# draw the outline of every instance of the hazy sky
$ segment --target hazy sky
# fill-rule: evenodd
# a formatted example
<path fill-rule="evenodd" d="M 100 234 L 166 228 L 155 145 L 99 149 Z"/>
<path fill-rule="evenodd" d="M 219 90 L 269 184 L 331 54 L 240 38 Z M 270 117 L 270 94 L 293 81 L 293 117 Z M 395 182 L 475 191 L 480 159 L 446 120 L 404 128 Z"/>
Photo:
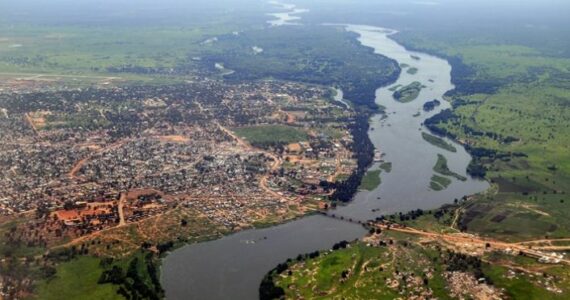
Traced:
<path fill-rule="evenodd" d="M 342 20 L 350 21 L 385 22 L 392 26 L 413 27 L 440 25 L 446 26 L 463 25 L 484 27 L 486 22 L 504 22 L 513 26 L 565 26 L 570 24 L 570 0 L 284 0 L 281 2 L 292 3 L 311 9 L 311 15 L 307 16 L 307 22 L 312 19 L 316 22 Z M 271 6 L 268 0 L 0 0 L 0 22 L 6 23 L 21 22 L 56 24 L 95 24 L 135 22 L 139 24 L 158 22 L 167 22 L 171 24 L 184 23 L 206 19 L 213 14 L 243 15 L 243 17 L 262 17 L 264 11 L 270 10 Z"/>

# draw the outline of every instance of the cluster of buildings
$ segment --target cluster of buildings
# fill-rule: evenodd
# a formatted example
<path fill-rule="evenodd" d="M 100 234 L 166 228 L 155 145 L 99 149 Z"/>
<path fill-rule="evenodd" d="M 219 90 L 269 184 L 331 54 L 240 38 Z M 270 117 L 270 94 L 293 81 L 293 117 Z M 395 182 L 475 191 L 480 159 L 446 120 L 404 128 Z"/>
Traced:
<path fill-rule="evenodd" d="M 290 203 L 298 204 L 301 197 L 321 197 L 330 192 L 319 184 L 324 181 L 334 182 L 338 177 L 347 176 L 357 167 L 350 148 L 351 139 L 346 123 L 354 113 L 326 100 L 328 91 L 320 87 L 271 81 L 233 84 L 210 80 L 203 80 L 182 85 L 154 87 L 144 86 L 47 92 L 0 94 L 0 135 L 5 143 L 0 144 L 0 214 L 35 212 L 39 218 L 33 233 L 23 234 L 28 241 L 43 244 L 60 237 L 75 237 L 155 216 L 180 205 L 198 211 L 216 223 L 231 228 L 247 227 L 256 221 L 288 213 Z M 261 149 L 253 147 L 231 133 L 227 128 L 286 123 L 308 132 L 309 139 L 291 144 L 285 152 L 282 148 Z"/>

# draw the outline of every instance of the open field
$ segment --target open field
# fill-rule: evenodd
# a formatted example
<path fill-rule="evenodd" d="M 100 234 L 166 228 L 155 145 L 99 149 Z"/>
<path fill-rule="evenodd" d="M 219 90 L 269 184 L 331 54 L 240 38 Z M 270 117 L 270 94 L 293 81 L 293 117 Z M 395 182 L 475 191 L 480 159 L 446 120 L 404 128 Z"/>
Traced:
<path fill-rule="evenodd" d="M 487 194 L 474 196 L 464 204 L 458 223 L 459 229 L 507 240 L 520 240 L 542 237 L 566 237 L 570 235 L 570 215 L 568 194 L 570 190 L 570 97 L 568 93 L 570 86 L 570 59 L 562 54 L 567 47 L 559 43 L 539 42 L 543 40 L 553 40 L 562 30 L 554 27 L 547 32 L 542 32 L 534 39 L 520 39 L 519 29 L 510 29 L 512 34 L 519 37 L 505 44 L 505 32 L 498 31 L 488 36 L 473 34 L 467 40 L 464 33 L 444 34 L 433 32 L 401 32 L 394 37 L 409 48 L 424 50 L 447 58 L 453 66 L 452 75 L 456 90 L 447 96 L 453 107 L 452 113 L 444 115 L 435 122 L 440 134 L 448 135 L 468 145 L 474 158 L 471 168 L 495 185 Z"/>
<path fill-rule="evenodd" d="M 405 233 L 388 230 L 380 234 L 376 232 L 360 241 L 351 243 L 341 242 L 334 246 L 332 251 L 316 252 L 299 256 L 280 265 L 268 274 L 261 288 L 262 293 L 268 290 L 269 282 L 273 282 L 275 286 L 272 292 L 284 294 L 287 299 L 307 298 L 320 299 L 327 299 L 339 297 L 365 299 L 391 299 L 402 295 L 406 298 L 419 297 L 435 297 L 439 299 L 471 298 L 500 299 L 511 297 L 515 299 L 563 299 L 568 291 L 566 285 L 570 279 L 570 274 L 564 266 L 540 264 L 528 257 L 504 254 L 499 251 L 487 251 L 473 255 L 467 254 L 471 251 L 468 246 L 462 249 L 466 243 L 457 243 L 458 247 L 443 243 L 443 248 L 432 241 L 419 239 Z M 420 218 L 433 218 L 433 215 Z"/>
<path fill-rule="evenodd" d="M 239 136 L 243 138 L 253 145 L 264 146 L 276 145 L 280 144 L 281 145 L 300 142 L 308 139 L 307 133 L 301 129 L 289 126 L 281 125 L 262 125 L 260 126 L 253 126 L 234 128 L 233 131 Z"/>
<path fill-rule="evenodd" d="M 52 278 L 47 279 L 39 284 L 37 288 L 37 295 L 34 299 L 58 300 L 61 299 L 84 299 L 88 300 L 93 299 L 125 299 L 117 293 L 118 288 L 110 284 L 101 285 L 97 283 L 103 271 L 100 265 L 100 259 L 88 256 L 84 256 L 74 260 L 60 264 L 57 268 L 56 275 Z"/>
<path fill-rule="evenodd" d="M 327 299 L 339 297 L 366 299 L 393 299 L 399 296 L 399 291 L 408 296 L 429 293 L 425 290 L 432 289 L 440 297 L 446 298 L 445 293 L 442 289 L 444 285 L 440 268 L 432 270 L 430 264 L 432 257 L 435 253 L 417 248 L 413 246 L 405 247 L 397 244 L 387 247 L 368 247 L 363 243 L 354 243 L 347 248 L 327 253 L 322 253 L 319 257 L 296 263 L 289 269 L 291 273 L 284 272 L 276 278 L 277 285 L 285 289 L 286 297 L 290 299 L 299 298 Z M 426 268 L 430 269 L 430 279 L 426 288 L 421 278 L 415 279 L 425 273 Z M 405 279 L 410 275 L 410 280 Z"/>

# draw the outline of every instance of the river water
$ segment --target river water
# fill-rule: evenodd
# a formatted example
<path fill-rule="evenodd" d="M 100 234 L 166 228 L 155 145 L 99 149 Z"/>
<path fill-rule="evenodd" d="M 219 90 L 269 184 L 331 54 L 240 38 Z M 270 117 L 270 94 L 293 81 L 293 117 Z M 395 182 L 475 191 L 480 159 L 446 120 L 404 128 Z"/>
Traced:
<path fill-rule="evenodd" d="M 295 21 L 300 21 L 301 17 L 297 15 L 308 12 L 309 10 L 295 7 L 297 6 L 293 4 L 282 3 L 277 1 L 270 1 L 269 3 L 285 11 L 284 12 L 272 13 L 266 14 L 275 18 L 266 22 L 272 26 L 295 25 L 299 25 L 301 24 Z"/>
<path fill-rule="evenodd" d="M 359 41 L 364 45 L 374 48 L 376 52 L 418 69 L 416 75 L 408 74 L 405 68 L 395 84 L 406 85 L 417 80 L 426 86 L 415 101 L 403 104 L 394 100 L 389 87 L 377 89 L 375 102 L 386 107 L 387 117 L 376 115 L 372 117 L 370 137 L 377 149 L 381 150 L 386 161 L 392 162 L 392 171 L 381 173 L 382 185 L 370 192 L 359 192 L 351 203 L 337 209 L 334 213 L 360 220 L 368 220 L 381 215 L 421 208 L 425 209 L 437 207 L 445 203 L 451 203 L 456 198 L 484 191 L 488 188 L 487 182 L 471 179 L 464 181 L 454 180 L 447 189 L 438 192 L 429 190 L 429 183 L 438 153 L 444 154 L 452 171 L 463 175 L 471 157 L 456 143 L 457 153 L 452 153 L 434 146 L 421 139 L 421 133 L 424 129 L 421 124 L 427 118 L 450 105 L 442 100 L 441 106 L 429 113 L 422 112 L 422 106 L 428 100 L 441 99 L 444 93 L 453 88 L 450 79 L 451 68 L 447 61 L 426 54 L 409 51 L 388 37 L 393 31 L 376 27 L 349 25 L 345 29 L 360 34 Z M 162 270 L 162 283 L 168 299 L 257 299 L 259 283 L 265 274 L 279 263 L 303 253 L 330 248 L 335 242 L 360 238 L 366 233 L 361 226 L 321 216 L 310 216 L 292 222 L 265 229 L 243 231 L 214 241 L 188 245 L 173 252 L 164 259 Z M 370 168 L 379 168 L 377 163 Z"/>
<path fill-rule="evenodd" d="M 444 93 L 454 88 L 451 82 L 451 67 L 447 61 L 424 53 L 409 51 L 388 37 L 396 31 L 368 26 L 348 25 L 347 30 L 360 34 L 359 40 L 363 45 L 371 47 L 378 53 L 410 66 L 403 69 L 396 83 L 386 88 L 381 88 L 376 91 L 376 102 L 386 108 L 386 117 L 375 116 L 371 119 L 369 135 L 375 147 L 383 153 L 383 160 L 392 163 L 392 172 L 381 172 L 381 185 L 371 192 L 360 192 L 350 205 L 340 208 L 334 213 L 362 220 L 372 219 L 380 215 L 416 209 L 431 209 L 459 198 L 486 190 L 489 186 L 487 182 L 470 178 L 465 171 L 471 158 L 462 146 L 448 139 L 445 140 L 456 147 L 457 152 L 453 153 L 427 143 L 422 137 L 422 131 L 429 132 L 422 125 L 424 120 L 438 113 L 443 109 L 449 108 L 450 104 L 442 99 Z M 450 170 L 468 178 L 465 182 L 453 178 L 450 186 L 442 191 L 433 191 L 429 189 L 430 178 L 434 173 L 433 168 L 437 160 L 437 154 L 442 154 L 446 157 Z M 417 99 L 408 103 L 402 103 L 394 100 L 390 88 L 397 85 L 405 86 L 416 80 L 426 86 L 420 93 Z M 423 104 L 434 99 L 440 100 L 441 105 L 429 113 L 423 112 Z M 406 71 L 412 67 L 418 69 L 417 73 L 411 74 Z M 379 167 L 375 165 L 372 169 Z"/>

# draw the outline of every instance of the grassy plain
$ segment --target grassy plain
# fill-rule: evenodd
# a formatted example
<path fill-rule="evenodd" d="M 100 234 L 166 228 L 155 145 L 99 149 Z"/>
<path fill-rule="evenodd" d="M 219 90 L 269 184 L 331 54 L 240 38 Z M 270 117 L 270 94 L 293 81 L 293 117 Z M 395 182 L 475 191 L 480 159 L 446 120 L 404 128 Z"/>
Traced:
<path fill-rule="evenodd" d="M 224 26 L 207 28 L 126 28 L 116 27 L 110 28 L 102 27 L 88 28 L 79 26 L 75 27 L 43 27 L 29 26 L 18 27 L 14 30 L 5 33 L 6 38 L 0 42 L 0 68 L 3 73 L 12 73 L 73 74 L 109 74 L 107 67 L 136 66 L 151 68 L 173 68 L 182 63 L 192 63 L 186 59 L 199 54 L 201 48 L 207 48 L 200 43 L 210 36 L 231 32 L 232 29 Z M 14 44 L 22 45 L 16 48 L 8 46 Z"/>
<path fill-rule="evenodd" d="M 570 58 L 558 56 L 543 44 L 532 45 L 531 40 L 525 45 L 503 43 L 499 44 L 478 36 L 472 36 L 469 40 L 459 37 L 444 37 L 439 34 L 404 32 L 397 35 L 397 39 L 412 48 L 419 48 L 445 57 L 458 58 L 464 66 L 454 64 L 454 79 L 463 88 L 447 97 L 454 104 L 453 119 L 446 122 L 441 122 L 438 126 L 468 143 L 471 147 L 489 149 L 506 153 L 522 153 L 526 156 L 513 156 L 500 159 L 485 156 L 480 160 L 486 170 L 486 178 L 496 185 L 488 194 L 478 196 L 465 204 L 465 210 L 460 219 L 461 227 L 468 231 L 511 240 L 520 240 L 547 236 L 566 237 L 570 235 L 570 201 L 567 195 L 570 191 L 570 80 Z M 514 137 L 510 141 L 504 137 Z"/>
<path fill-rule="evenodd" d="M 564 299 L 567 289 L 566 284 L 569 278 L 569 273 L 564 267 L 543 265 L 535 268 L 530 258 L 508 256 L 495 252 L 486 253 L 483 261 L 476 263 L 468 258 L 454 255 L 436 246 L 411 240 L 405 235 L 395 235 L 383 233 L 386 240 L 390 238 L 399 240 L 379 247 L 367 246 L 365 242 L 353 242 L 346 248 L 322 253 L 317 257 L 291 261 L 286 271 L 274 276 L 274 281 L 278 287 L 283 288 L 287 299 L 341 299 L 377 299 L 412 298 L 430 289 L 433 297 L 439 299 L 454 299 L 450 287 L 461 283 L 453 283 L 445 276 L 455 272 L 471 273 L 484 278 L 495 287 L 503 291 L 503 295 L 513 299 Z M 522 269 L 529 268 L 535 272 L 529 270 L 522 272 L 507 266 L 516 266 Z M 473 293 L 476 289 L 468 284 L 464 287 Z M 550 291 L 546 288 L 560 289 L 560 293 Z M 434 219 L 432 215 L 424 217 Z"/>
<path fill-rule="evenodd" d="M 352 244 L 348 248 L 322 254 L 318 257 L 299 263 L 291 268 L 291 275 L 284 273 L 277 278 L 277 285 L 285 289 L 286 297 L 292 299 L 296 298 L 327 299 L 336 298 L 359 299 L 393 299 L 399 297 L 398 290 L 390 287 L 385 279 L 392 277 L 394 271 L 422 274 L 426 267 L 430 266 L 434 254 L 428 250 L 417 248 L 413 246 L 405 247 L 398 245 L 391 247 L 368 247 L 362 242 Z M 445 291 L 440 267 L 436 266 L 434 277 L 429 284 L 437 296 L 447 299 Z M 342 273 L 349 274 L 343 279 Z M 407 294 L 408 290 L 401 288 Z"/>
<path fill-rule="evenodd" d="M 34 299 L 56 300 L 63 299 L 125 299 L 117 294 L 118 287 L 108 284 L 101 285 L 97 283 L 103 271 L 100 265 L 100 259 L 88 256 L 84 256 L 68 262 L 63 263 L 57 266 L 57 272 L 54 278 L 51 278 L 40 283 L 37 288 L 37 295 Z"/>

